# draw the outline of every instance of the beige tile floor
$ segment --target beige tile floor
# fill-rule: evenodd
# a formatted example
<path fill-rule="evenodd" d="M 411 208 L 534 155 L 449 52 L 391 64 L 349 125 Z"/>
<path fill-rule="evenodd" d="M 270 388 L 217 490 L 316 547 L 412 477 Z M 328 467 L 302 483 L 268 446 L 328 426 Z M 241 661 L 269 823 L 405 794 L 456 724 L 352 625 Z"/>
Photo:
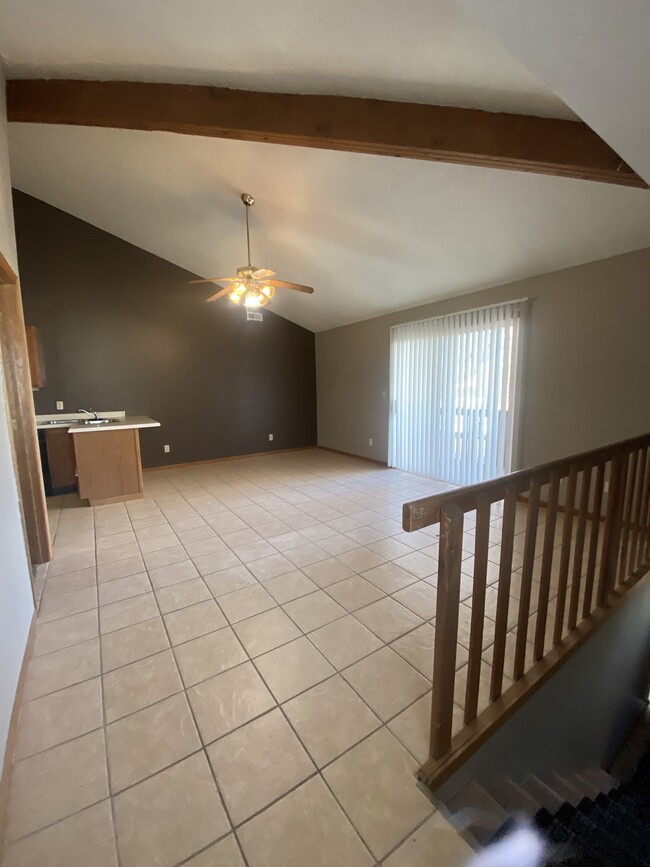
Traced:
<path fill-rule="evenodd" d="M 429 724 L 437 559 L 437 527 L 404 534 L 400 520 L 402 502 L 444 490 L 445 484 L 315 450 L 145 474 L 145 499 L 92 509 L 70 495 L 49 503 L 56 550 L 46 576 L 20 717 L 7 820 L 4 867 L 142 867 L 177 864 L 270 867 L 289 865 L 461 865 L 472 853 L 417 787 L 413 773 L 425 758 Z M 464 582 L 457 663 L 459 697 L 466 677 L 471 585 L 468 577 Z M 487 619 L 482 702 L 489 682 L 492 620 Z M 472 519 L 467 520 L 465 571 L 471 575 Z M 494 593 L 488 594 L 488 615 L 495 615 Z M 498 543 L 500 517 L 494 514 L 494 543 Z"/>

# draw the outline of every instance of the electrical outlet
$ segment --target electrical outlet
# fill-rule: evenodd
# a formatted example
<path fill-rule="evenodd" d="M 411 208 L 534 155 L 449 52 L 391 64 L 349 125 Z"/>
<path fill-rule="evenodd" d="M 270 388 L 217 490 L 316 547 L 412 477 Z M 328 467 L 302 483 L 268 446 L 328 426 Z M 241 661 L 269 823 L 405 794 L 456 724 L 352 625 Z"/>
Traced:
<path fill-rule="evenodd" d="M 165 453 L 170 453 L 171 449 L 169 444 L 165 444 L 163 448 Z"/>
<path fill-rule="evenodd" d="M 371 438 L 369 438 L 369 446 L 373 446 L 373 439 Z"/>
<path fill-rule="evenodd" d="M 56 401 L 56 409 L 57 411 L 62 410 L 64 409 L 64 405 L 63 401 Z"/>
<path fill-rule="evenodd" d="M 274 440 L 274 436 L 273 433 L 270 433 L 268 436 L 269 441 L 273 441 Z"/>

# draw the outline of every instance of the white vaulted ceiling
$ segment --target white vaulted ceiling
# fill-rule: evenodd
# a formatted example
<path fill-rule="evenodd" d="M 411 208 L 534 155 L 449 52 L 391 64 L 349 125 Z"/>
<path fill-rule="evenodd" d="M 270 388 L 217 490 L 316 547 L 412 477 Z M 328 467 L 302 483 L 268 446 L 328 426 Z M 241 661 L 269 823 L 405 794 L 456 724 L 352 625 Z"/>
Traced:
<path fill-rule="evenodd" d="M 590 182 L 463 166 L 151 132 L 12 124 L 10 134 L 12 180 L 16 187 L 205 277 L 229 273 L 246 260 L 240 192 L 251 192 L 258 200 L 252 213 L 253 259 L 256 265 L 273 268 L 283 279 L 315 285 L 316 295 L 278 294 L 273 310 L 313 330 L 321 330 L 451 295 L 650 246 L 650 192 Z M 238 4 L 201 0 L 58 0 L 5 0 L 0 8 L 0 50 L 9 76 L 95 77 L 207 83 L 264 90 L 339 93 L 572 117 L 566 105 L 449 0 L 326 2 L 241 0 Z"/>

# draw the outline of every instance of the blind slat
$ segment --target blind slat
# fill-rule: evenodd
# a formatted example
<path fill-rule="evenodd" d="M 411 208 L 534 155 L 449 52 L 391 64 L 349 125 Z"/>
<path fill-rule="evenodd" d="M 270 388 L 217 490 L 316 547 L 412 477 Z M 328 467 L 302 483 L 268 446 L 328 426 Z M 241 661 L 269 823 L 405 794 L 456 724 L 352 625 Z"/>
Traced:
<path fill-rule="evenodd" d="M 391 331 L 389 465 L 463 486 L 511 472 L 515 438 L 516 392 L 521 354 L 524 300 L 393 327 Z"/>

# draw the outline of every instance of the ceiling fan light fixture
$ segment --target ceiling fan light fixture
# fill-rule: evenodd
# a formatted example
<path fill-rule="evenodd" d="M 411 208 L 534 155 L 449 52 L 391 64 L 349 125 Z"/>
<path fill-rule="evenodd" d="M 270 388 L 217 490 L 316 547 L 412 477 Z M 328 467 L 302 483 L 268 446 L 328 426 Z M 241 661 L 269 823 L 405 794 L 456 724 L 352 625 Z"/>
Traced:
<path fill-rule="evenodd" d="M 261 288 L 261 293 L 266 296 L 267 299 L 270 300 L 274 297 L 275 293 L 275 288 L 270 285 L 266 285 Z"/>

